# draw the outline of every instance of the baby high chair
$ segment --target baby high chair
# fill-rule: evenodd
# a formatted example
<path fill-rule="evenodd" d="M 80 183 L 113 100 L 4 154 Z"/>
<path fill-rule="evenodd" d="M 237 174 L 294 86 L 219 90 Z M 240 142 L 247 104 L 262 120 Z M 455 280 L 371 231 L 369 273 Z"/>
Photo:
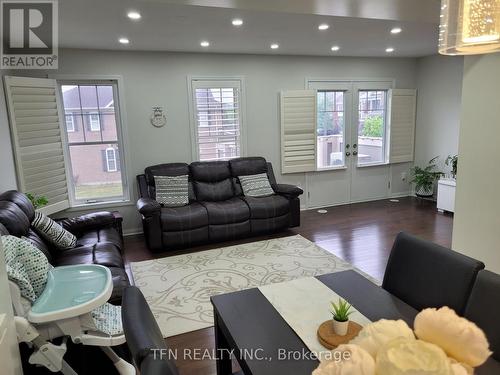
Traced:
<path fill-rule="evenodd" d="M 98 265 L 77 265 L 52 268 L 44 254 L 26 241 L 12 236 L 3 236 L 2 240 L 4 244 L 6 263 L 15 318 L 18 341 L 27 343 L 35 349 L 29 358 L 29 363 L 45 367 L 53 372 L 61 372 L 66 375 L 76 375 L 76 373 L 63 358 L 67 350 L 66 343 L 69 336 L 74 343 L 100 347 L 112 362 L 121 375 L 136 375 L 135 367 L 121 358 L 109 347 L 126 343 L 121 320 L 121 308 L 107 303 L 112 291 L 112 278 L 108 268 Z M 50 341 L 63 337 L 62 344 L 56 345 Z"/>

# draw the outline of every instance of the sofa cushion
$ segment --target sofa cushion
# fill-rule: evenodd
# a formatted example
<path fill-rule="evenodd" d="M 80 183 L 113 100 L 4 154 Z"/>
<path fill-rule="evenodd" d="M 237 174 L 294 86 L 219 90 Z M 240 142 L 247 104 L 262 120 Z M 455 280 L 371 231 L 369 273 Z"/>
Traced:
<path fill-rule="evenodd" d="M 161 204 L 165 205 L 167 207 L 180 207 L 189 204 L 188 190 L 188 175 L 174 176 L 154 176 L 156 193 L 156 201 Z"/>
<path fill-rule="evenodd" d="M 264 219 L 271 218 L 284 215 L 289 212 L 289 201 L 285 198 L 276 194 L 271 196 L 263 197 L 241 197 L 240 199 L 244 199 L 250 208 L 250 215 L 251 219 Z"/>
<path fill-rule="evenodd" d="M 145 176 L 148 187 L 149 198 L 156 199 L 156 190 L 154 176 L 173 176 L 190 175 L 190 169 L 188 164 L 184 163 L 168 163 L 164 164 L 161 164 L 148 167 L 145 170 Z M 188 186 L 188 190 L 189 200 L 192 201 L 196 200 L 195 194 L 193 188 L 191 181 L 191 178 L 189 178 Z"/>
<path fill-rule="evenodd" d="M 231 173 L 233 177 L 252 175 L 263 173 L 267 173 L 268 169 L 266 160 L 262 157 L 245 157 L 241 158 L 231 159 L 229 163 L 231 169 Z"/>
<path fill-rule="evenodd" d="M 192 176 L 196 195 L 198 201 L 222 201 L 234 197 L 231 174 L 228 161 L 214 161 L 212 162 L 193 162 L 190 166 Z"/>
<path fill-rule="evenodd" d="M 10 201 L 5 200 L 5 201 L 0 200 L 0 223 L 7 229 L 8 233 L 17 237 L 25 236 L 28 232 L 30 227 L 30 221 L 28 217 L 22 209 L 14 203 Z"/>
<path fill-rule="evenodd" d="M 80 264 L 96 264 L 111 267 L 117 267 L 122 268 L 124 267 L 122 258 L 119 250 L 111 243 L 97 243 L 99 244 L 78 247 L 62 251 L 55 261 L 56 266 L 60 266 Z"/>
<path fill-rule="evenodd" d="M 178 207 L 163 207 L 161 210 L 161 222 L 163 231 L 179 231 L 197 228 L 208 225 L 208 215 L 205 207 L 199 203 L 195 202 L 186 206 Z"/>
<path fill-rule="evenodd" d="M 244 194 L 245 196 L 256 197 L 260 197 L 269 196 L 275 194 L 269 182 L 268 176 L 265 172 L 260 174 L 241 176 L 239 176 L 239 180 Z"/>
<path fill-rule="evenodd" d="M 99 243 L 110 243 L 114 245 L 120 252 L 123 247 L 122 239 L 120 235 L 114 228 L 108 227 L 107 228 L 97 229 L 85 232 L 81 236 L 77 238 L 77 242 L 76 247 L 87 246 L 91 246 L 95 245 Z"/>
<path fill-rule="evenodd" d="M 47 258 L 50 264 L 54 263 L 53 262 L 53 256 L 47 244 L 35 231 L 30 228 L 26 236 L 21 237 L 30 242 L 41 251 L 42 251 Z"/>
<path fill-rule="evenodd" d="M 66 249 L 70 249 L 75 247 L 77 240 L 76 236 L 75 236 L 53 220 L 44 214 L 38 211 L 35 213 L 35 217 L 32 223 L 32 225 L 38 233 L 57 248 L 62 250 Z"/>
<path fill-rule="evenodd" d="M 202 202 L 200 203 L 206 207 L 208 214 L 208 220 L 209 224 L 230 224 L 242 222 L 248 220 L 250 217 L 250 213 L 248 205 L 245 202 L 238 198 L 235 197 L 224 201 L 214 202 Z"/>
<path fill-rule="evenodd" d="M 234 197 L 233 187 L 230 179 L 226 179 L 218 182 L 203 182 L 195 181 L 194 183 L 196 194 L 198 201 L 222 201 L 227 200 Z"/>
<path fill-rule="evenodd" d="M 193 181 L 206 182 L 218 182 L 227 179 L 231 178 L 231 173 L 228 161 L 201 161 L 199 162 L 194 162 L 190 164 L 190 170 L 192 175 Z"/>

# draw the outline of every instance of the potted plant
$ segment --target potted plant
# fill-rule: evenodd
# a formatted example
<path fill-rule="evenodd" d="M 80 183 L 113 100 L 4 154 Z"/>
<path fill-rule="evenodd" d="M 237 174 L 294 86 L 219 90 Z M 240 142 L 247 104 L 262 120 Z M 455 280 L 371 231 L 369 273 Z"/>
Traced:
<path fill-rule="evenodd" d="M 340 336 L 344 336 L 347 334 L 349 322 L 349 316 L 354 312 L 350 310 L 352 306 L 346 301 L 339 298 L 338 304 L 331 302 L 332 307 L 331 312 L 333 316 L 332 323 L 333 321 L 333 329 L 336 334 Z"/>
<path fill-rule="evenodd" d="M 449 155 L 445 161 L 445 163 L 447 166 L 451 166 L 451 174 L 453 179 L 456 179 L 457 172 L 458 156 L 459 155 L 452 155 L 454 156 Z"/>
<path fill-rule="evenodd" d="M 434 185 L 435 181 L 439 179 L 443 174 L 442 172 L 436 170 L 437 166 L 436 162 L 438 158 L 438 155 L 429 161 L 428 165 L 423 168 L 418 166 L 414 166 L 414 167 L 410 169 L 411 177 L 410 183 L 415 183 L 415 192 L 418 197 L 432 197 L 434 193 Z"/>
<path fill-rule="evenodd" d="M 48 204 L 48 199 L 44 196 L 37 196 L 35 195 L 30 193 L 26 193 L 26 197 L 30 200 L 35 210 L 45 206 Z"/>

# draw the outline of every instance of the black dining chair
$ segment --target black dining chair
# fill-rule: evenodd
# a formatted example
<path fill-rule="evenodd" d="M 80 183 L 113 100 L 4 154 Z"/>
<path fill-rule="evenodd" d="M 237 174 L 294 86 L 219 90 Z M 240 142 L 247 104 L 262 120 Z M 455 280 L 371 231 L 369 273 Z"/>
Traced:
<path fill-rule="evenodd" d="M 499 321 L 500 315 L 500 275 L 494 273 L 486 270 L 481 270 L 478 274 L 465 310 L 464 317 L 476 323 L 485 333 L 490 344 L 490 349 L 493 353 L 492 358 L 500 362 L 500 325 Z"/>
<path fill-rule="evenodd" d="M 123 327 L 129 349 L 134 359 L 135 364 L 140 371 L 141 375 L 178 375 L 178 371 L 173 360 L 168 357 L 168 348 L 154 317 L 141 291 L 136 286 L 131 286 L 124 289 L 122 300 L 122 319 Z"/>
<path fill-rule="evenodd" d="M 421 310 L 428 307 L 438 307 L 447 306 L 455 310 L 458 314 L 462 315 L 469 297 L 477 275 L 480 270 L 484 269 L 485 265 L 481 262 L 449 249 L 402 232 L 397 235 L 393 245 L 386 269 L 382 286 L 386 290 L 416 309 Z"/>

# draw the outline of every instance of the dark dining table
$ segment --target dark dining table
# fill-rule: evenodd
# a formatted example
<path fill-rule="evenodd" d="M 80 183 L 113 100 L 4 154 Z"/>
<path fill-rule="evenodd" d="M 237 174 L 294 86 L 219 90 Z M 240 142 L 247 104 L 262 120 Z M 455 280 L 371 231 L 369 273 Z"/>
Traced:
<path fill-rule="evenodd" d="M 211 298 L 214 310 L 215 333 L 218 375 L 232 375 L 232 357 L 235 357 L 245 375 L 310 375 L 319 362 L 295 332 L 266 298 L 257 288 L 215 296 Z M 402 319 L 411 327 L 418 311 L 401 300 L 375 284 L 355 271 L 350 270 L 315 277 L 354 306 L 359 312 L 372 321 L 383 319 Z M 498 362 L 490 360 L 486 364 L 476 370 L 476 374 L 500 374 Z"/>

